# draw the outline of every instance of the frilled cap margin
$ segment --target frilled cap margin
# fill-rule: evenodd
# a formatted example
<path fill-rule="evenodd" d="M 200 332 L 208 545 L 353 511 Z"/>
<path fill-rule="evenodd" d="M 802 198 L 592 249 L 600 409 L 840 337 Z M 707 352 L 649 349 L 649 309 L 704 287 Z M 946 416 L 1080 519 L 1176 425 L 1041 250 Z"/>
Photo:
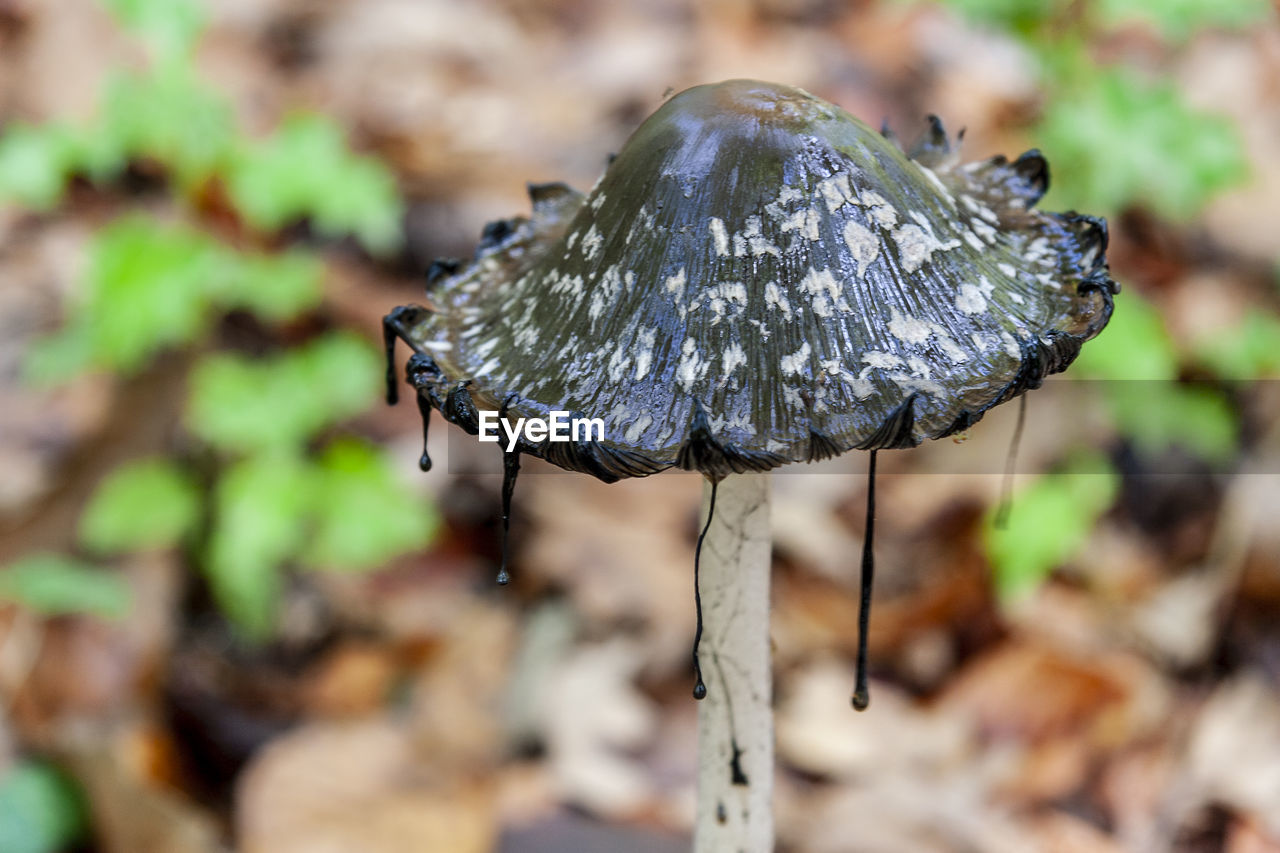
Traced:
<path fill-rule="evenodd" d="M 603 442 L 520 443 L 518 450 L 607 481 L 681 467 L 714 477 L 829 457 L 852 449 L 903 448 L 969 428 L 987 411 L 1064 369 L 1107 323 L 1118 287 L 1108 275 L 1106 224 L 1097 217 L 1032 209 L 1048 187 L 1048 166 L 1038 151 L 964 164 L 938 119 L 908 153 L 839 108 L 797 89 L 753 80 L 694 87 L 674 97 L 642 124 L 587 196 L 560 184 L 531 185 L 532 215 L 489 224 L 471 262 L 437 261 L 428 275 L 427 305 L 399 307 L 385 319 L 389 347 L 397 336 L 414 348 L 406 376 L 424 401 L 471 434 L 478 433 L 478 409 L 504 410 L 513 417 L 546 417 L 554 409 L 606 421 Z"/>

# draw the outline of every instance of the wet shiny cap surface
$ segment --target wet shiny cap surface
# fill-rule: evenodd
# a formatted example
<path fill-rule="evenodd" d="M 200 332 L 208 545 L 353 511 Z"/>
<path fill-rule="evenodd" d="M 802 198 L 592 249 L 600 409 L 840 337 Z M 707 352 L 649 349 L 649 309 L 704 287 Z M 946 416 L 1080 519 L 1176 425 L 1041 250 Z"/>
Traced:
<path fill-rule="evenodd" d="M 638 128 L 587 195 L 555 183 L 530 187 L 533 214 L 489 225 L 471 261 L 434 265 L 426 303 L 388 315 L 388 333 L 406 340 L 417 353 L 410 379 L 424 403 L 473 433 L 480 409 L 504 409 L 514 417 L 544 416 L 557 409 L 605 421 L 603 441 L 521 444 L 519 450 L 609 481 L 679 466 L 714 477 L 826 457 L 854 449 L 907 447 L 969 427 L 991 406 L 1012 398 L 1064 368 L 1109 319 L 1115 286 L 1107 274 L 1105 222 L 1091 217 L 1034 210 L 1048 183 L 1048 166 L 1037 152 L 964 164 L 937 119 L 909 153 L 834 105 L 793 87 L 735 79 L 675 94 Z"/>

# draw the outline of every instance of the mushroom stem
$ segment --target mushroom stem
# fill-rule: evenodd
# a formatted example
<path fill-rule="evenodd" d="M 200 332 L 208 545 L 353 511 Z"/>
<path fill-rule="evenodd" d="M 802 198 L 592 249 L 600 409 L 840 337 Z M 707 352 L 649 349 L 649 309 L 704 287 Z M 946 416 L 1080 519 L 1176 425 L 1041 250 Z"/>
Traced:
<path fill-rule="evenodd" d="M 726 476 L 718 485 L 714 515 L 703 544 L 700 584 L 705 629 L 701 645 L 706 696 L 698 705 L 698 797 L 694 851 L 737 851 L 766 853 L 773 849 L 772 789 L 774 768 L 771 666 L 769 630 L 771 546 L 769 474 L 753 473 Z M 708 512 L 712 489 L 709 482 L 704 486 L 703 518 Z"/>

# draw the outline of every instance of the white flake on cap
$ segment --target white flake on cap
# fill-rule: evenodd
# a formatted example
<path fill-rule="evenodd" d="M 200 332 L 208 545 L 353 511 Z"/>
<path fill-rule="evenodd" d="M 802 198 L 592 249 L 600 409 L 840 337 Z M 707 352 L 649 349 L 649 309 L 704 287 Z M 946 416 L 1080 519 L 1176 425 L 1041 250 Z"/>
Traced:
<path fill-rule="evenodd" d="M 842 311 L 848 311 L 849 307 L 842 296 L 841 286 L 829 269 L 816 270 L 811 267 L 799 284 L 799 288 L 810 296 L 810 309 L 821 318 L 831 316 L 833 307 Z"/>
<path fill-rule="evenodd" d="M 722 355 L 722 374 L 727 377 L 730 374 L 738 367 L 747 363 L 747 358 L 745 353 L 741 346 L 735 341 L 729 344 L 725 349 Z"/>
<path fill-rule="evenodd" d="M 693 385 L 706 374 L 708 367 L 708 362 L 704 360 L 694 338 L 688 336 L 682 345 L 681 356 L 677 369 L 677 376 L 683 386 L 686 393 L 692 390 Z"/>
<path fill-rule="evenodd" d="M 636 342 L 637 351 L 635 361 L 636 367 L 634 379 L 640 381 L 647 375 L 652 364 L 653 354 L 656 337 L 656 330 L 652 328 L 641 328 L 638 332 Z"/>
<path fill-rule="evenodd" d="M 789 355 L 783 356 L 780 363 L 780 368 L 784 374 L 798 375 L 802 373 L 808 365 L 811 354 L 811 348 L 809 342 L 805 341 L 797 351 Z"/>
<path fill-rule="evenodd" d="M 787 296 L 776 281 L 770 281 L 765 288 L 765 303 L 768 308 L 782 311 L 784 319 L 790 320 L 792 313 L 790 302 Z M 762 325 L 761 330 L 763 335 L 764 330 Z"/>
<path fill-rule="evenodd" d="M 967 315 L 976 315 L 985 311 L 987 307 L 986 299 L 981 288 L 968 282 L 961 284 L 956 297 L 956 308 Z"/>
<path fill-rule="evenodd" d="M 603 243 L 603 237 L 593 223 L 582 239 L 582 245 L 581 249 L 583 254 L 588 260 L 592 260 L 599 252 Z"/>
<path fill-rule="evenodd" d="M 857 220 L 851 219 L 845 225 L 842 232 L 844 240 L 849 249 L 852 257 L 858 267 L 857 274 L 863 277 L 867 266 L 877 258 L 880 248 L 880 239 Z"/>
<path fill-rule="evenodd" d="M 855 196 L 847 173 L 839 172 L 819 183 L 818 188 L 826 203 L 828 211 L 833 213 L 846 204 L 855 203 Z"/>
<path fill-rule="evenodd" d="M 931 332 L 930 324 L 918 318 L 902 314 L 898 308 L 891 307 L 891 317 L 888 327 L 891 334 L 905 343 L 914 344 L 922 344 L 927 340 Z"/>
<path fill-rule="evenodd" d="M 716 254 L 722 256 L 728 256 L 730 252 L 729 245 L 729 237 L 724 222 L 719 218 L 713 217 L 709 219 L 708 228 L 714 242 Z"/>

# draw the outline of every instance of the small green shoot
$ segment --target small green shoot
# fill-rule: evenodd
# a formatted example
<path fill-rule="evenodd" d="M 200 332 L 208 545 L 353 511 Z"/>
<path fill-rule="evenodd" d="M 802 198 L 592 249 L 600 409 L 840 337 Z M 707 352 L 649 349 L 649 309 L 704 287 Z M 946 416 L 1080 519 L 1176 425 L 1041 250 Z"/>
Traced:
<path fill-rule="evenodd" d="M 439 525 L 439 518 L 426 502 L 409 495 L 381 453 L 375 447 L 350 439 L 333 442 L 322 454 L 314 471 L 315 481 L 312 490 L 315 531 L 302 555 L 304 562 L 316 568 L 356 570 L 378 565 L 397 555 L 423 547 L 432 539 Z"/>
<path fill-rule="evenodd" d="M 1035 589 L 1052 571 L 1075 557 L 1087 539 L 1099 517 L 1111 506 L 1118 488 L 1118 477 L 1104 458 L 1080 457 L 1064 472 L 1044 475 L 1027 488 L 1016 493 L 1004 529 L 995 526 L 995 509 L 989 512 L 983 529 L 985 549 L 994 569 L 996 589 L 1001 599 L 1008 602 L 1017 600 Z"/>
<path fill-rule="evenodd" d="M 251 458 L 231 465 L 218 483 L 214 501 L 214 521 L 205 568 L 214 595 L 223 611 L 247 638 L 260 641 L 270 637 L 281 587 L 280 566 L 304 544 L 310 480 L 305 461 L 286 453 Z"/>
<path fill-rule="evenodd" d="M 1047 209 L 1079 209 L 1110 215 L 1139 200 L 1158 214 L 1180 222 L 1191 219 L 1213 196 L 1245 179 L 1247 168 L 1238 131 L 1230 120 L 1193 110 L 1170 85 L 1145 82 L 1133 72 L 1113 68 L 1051 100 L 1035 136 L 1058 174 L 1069 175 L 1071 180 L 1055 181 L 1042 205 Z"/>
<path fill-rule="evenodd" d="M 320 232 L 333 238 L 351 232 L 372 252 L 384 253 L 398 247 L 402 211 L 392 175 L 375 160 L 351 155 L 340 129 L 332 120 L 316 115 L 296 115 L 288 117 L 272 137 L 257 144 L 243 146 L 228 175 L 228 189 L 235 206 L 252 226 L 267 231 L 310 217 Z"/>
<path fill-rule="evenodd" d="M 61 199 L 64 187 L 75 166 L 75 142 L 68 128 L 55 124 L 36 126 L 16 122 L 9 125 L 0 140 L 0 203 L 13 203 L 41 212 L 53 209 Z"/>
<path fill-rule="evenodd" d="M 69 776 L 51 764 L 42 761 L 24 760 L 13 765 L 0 778 L 0 849 L 7 853 L 60 853 L 81 841 L 86 834 L 88 823 L 87 809 L 82 792 Z"/>
<path fill-rule="evenodd" d="M 316 260 L 294 253 L 279 255 L 257 255 L 235 252 L 193 228 L 130 215 L 111 224 L 94 236 L 80 304 L 72 309 L 70 322 L 60 333 L 35 345 L 27 366 L 32 379 L 41 382 L 56 382 L 95 366 L 124 373 L 135 372 L 164 348 L 184 346 L 195 342 L 213 322 L 216 311 L 248 309 L 267 323 L 289 320 L 320 301 L 322 268 Z"/>
<path fill-rule="evenodd" d="M 1156 455 L 1176 445 L 1210 462 L 1220 463 L 1229 458 L 1236 448 L 1238 428 L 1232 410 L 1222 395 L 1212 388 L 1187 386 L 1178 382 L 1179 360 L 1175 345 L 1157 309 L 1136 294 L 1129 293 L 1102 334 L 1083 349 L 1072 370 L 1079 375 L 1103 380 L 1104 394 L 1111 417 L 1120 432 L 1145 454 Z"/>
<path fill-rule="evenodd" d="M 87 613 L 110 619 L 123 618 L 128 612 L 130 601 L 129 589 L 122 579 L 109 572 L 61 555 L 39 553 L 27 556 L 0 571 L 0 601 L 13 602 L 42 615 L 54 616 L 79 613 Z M 10 849 L 0 844 L 0 849 Z"/>
<path fill-rule="evenodd" d="M 122 25 L 136 33 L 152 50 L 160 62 L 171 62 L 189 55 L 205 23 L 204 9 L 200 0 L 103 0 L 104 4 Z"/>
<path fill-rule="evenodd" d="M 1178 373 L 1178 353 L 1159 310 L 1138 294 L 1126 291 L 1103 332 L 1082 349 L 1072 367 L 1072 374 L 1100 379 L 1119 380 L 1174 380 Z"/>
<path fill-rule="evenodd" d="M 1095 0 L 1100 18 L 1105 25 L 1113 28 L 1138 21 L 1152 26 L 1168 40 L 1179 43 L 1188 41 L 1195 32 L 1211 28 L 1242 29 L 1265 21 L 1275 13 L 1269 0 L 1149 0 Z"/>
<path fill-rule="evenodd" d="M 272 451 L 301 446 L 321 430 L 366 408 L 375 399 L 380 368 L 374 347 L 352 334 L 334 334 L 324 336 L 275 358 L 257 361 L 233 354 L 214 355 L 203 360 L 193 371 L 187 421 L 190 431 L 228 454 Z"/>
<path fill-rule="evenodd" d="M 1203 338 L 1193 347 L 1197 361 L 1211 369 L 1219 376 L 1228 380 L 1251 380 L 1280 377 L 1280 317 L 1270 313 L 1252 313 L 1239 324 L 1223 329 Z"/>
<path fill-rule="evenodd" d="M 110 81 L 106 89 L 97 128 L 92 129 L 93 138 L 88 171 L 96 177 L 105 178 L 115 174 L 129 161 L 149 160 L 169 171 L 182 191 L 192 192 L 224 168 L 235 144 L 236 133 L 231 106 L 225 97 L 201 82 L 187 65 L 171 65 L 152 72 L 116 74 Z"/>
<path fill-rule="evenodd" d="M 114 469 L 95 491 L 79 521 L 79 537 L 83 545 L 93 551 L 104 554 L 172 547 L 178 544 L 194 527 L 199 517 L 201 500 L 198 487 L 188 472 L 175 463 L 156 458 L 132 462 Z"/>

